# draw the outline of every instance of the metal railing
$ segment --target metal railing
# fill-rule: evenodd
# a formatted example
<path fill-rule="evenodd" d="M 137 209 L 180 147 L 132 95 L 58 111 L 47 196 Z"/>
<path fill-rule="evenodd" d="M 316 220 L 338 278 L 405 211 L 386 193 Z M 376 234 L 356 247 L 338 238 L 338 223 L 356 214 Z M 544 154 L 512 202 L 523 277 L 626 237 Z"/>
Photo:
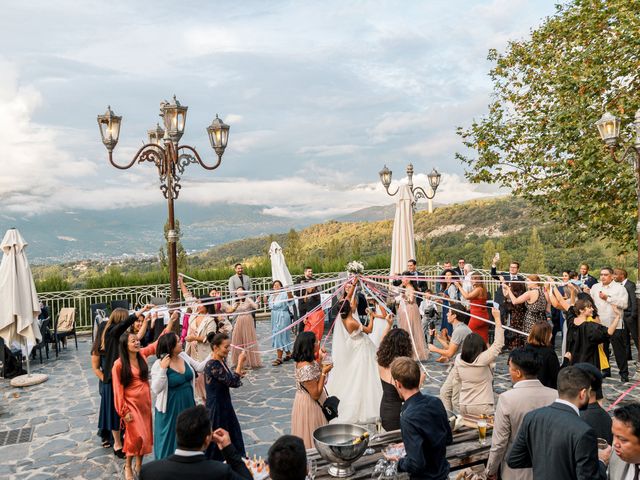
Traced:
<path fill-rule="evenodd" d="M 79 330 L 90 329 L 92 321 L 91 314 L 91 306 L 97 304 L 107 304 L 107 309 L 112 310 L 112 302 L 121 301 L 127 301 L 130 308 L 136 308 L 148 303 L 164 304 L 168 300 L 170 292 L 169 284 L 149 285 L 94 289 L 86 289 L 52 292 L 44 292 L 38 294 L 40 300 L 48 306 L 51 318 L 56 318 L 61 309 L 67 307 L 75 308 L 76 314 L 76 325 Z M 194 295 L 206 295 L 213 289 L 217 289 L 225 296 L 228 292 L 228 280 L 217 280 L 213 281 L 189 281 L 187 286 Z M 272 277 L 267 277 L 252 278 L 252 288 L 258 296 L 271 289 Z M 487 289 L 492 297 L 498 285 L 498 281 L 492 279 L 488 270 L 476 269 L 487 281 Z M 421 266 L 418 270 L 428 276 L 438 276 L 443 269 L 440 265 Z M 326 272 L 314 274 L 315 279 L 326 279 L 344 276 L 345 272 Z M 389 275 L 389 269 L 365 270 L 364 275 Z M 434 292 L 437 280 L 427 280 L 428 287 Z M 301 278 L 301 274 L 293 277 L 294 282 Z M 266 306 L 262 305 L 260 310 L 267 312 Z"/>

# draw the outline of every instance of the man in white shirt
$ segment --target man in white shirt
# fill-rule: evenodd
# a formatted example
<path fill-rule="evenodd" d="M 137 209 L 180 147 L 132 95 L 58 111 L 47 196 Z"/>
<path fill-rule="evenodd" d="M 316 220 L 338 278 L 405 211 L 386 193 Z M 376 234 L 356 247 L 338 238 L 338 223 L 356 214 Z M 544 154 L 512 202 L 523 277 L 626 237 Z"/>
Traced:
<path fill-rule="evenodd" d="M 472 264 L 465 264 L 463 270 L 464 277 L 462 283 L 462 288 L 467 292 L 471 292 L 473 289 L 471 278 L 473 273 L 473 268 Z M 470 305 L 470 301 L 463 298 L 459 301 L 468 309 Z"/>
<path fill-rule="evenodd" d="M 626 309 L 628 304 L 628 294 L 626 289 L 619 283 L 614 281 L 613 276 L 613 269 L 606 267 L 600 270 L 600 282 L 594 284 L 591 290 L 591 294 L 598 312 L 598 315 L 602 324 L 609 327 L 615 315 L 614 306 L 622 310 Z M 620 373 L 621 379 L 623 383 L 629 381 L 626 333 L 623 329 L 624 327 L 624 322 L 619 322 L 616 331 L 605 345 L 605 351 L 608 358 L 610 355 L 609 342 L 613 348 L 614 354 Z M 605 371 L 604 376 L 610 376 L 610 372 Z"/>

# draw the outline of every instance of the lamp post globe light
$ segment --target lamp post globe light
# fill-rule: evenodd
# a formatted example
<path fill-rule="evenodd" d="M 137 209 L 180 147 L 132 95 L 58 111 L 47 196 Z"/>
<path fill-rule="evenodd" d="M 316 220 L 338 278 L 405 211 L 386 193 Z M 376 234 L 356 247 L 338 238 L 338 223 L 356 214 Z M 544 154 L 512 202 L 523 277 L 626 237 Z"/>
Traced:
<path fill-rule="evenodd" d="M 429 202 L 429 212 L 432 212 L 431 200 L 435 197 L 436 192 L 441 180 L 441 174 L 434 168 L 427 176 L 431 193 L 426 192 L 421 186 L 414 186 L 412 178 L 414 173 L 414 167 L 410 162 L 406 168 L 406 172 L 408 180 L 408 185 L 412 193 L 414 200 L 412 205 L 415 210 L 417 201 L 421 198 L 427 199 Z M 380 180 L 388 195 L 393 196 L 397 194 L 399 190 L 399 186 L 392 194 L 389 190 L 392 179 L 392 172 L 385 164 L 383 168 L 379 173 Z"/>
<path fill-rule="evenodd" d="M 187 166 L 196 163 L 207 170 L 214 170 L 220 166 L 227 144 L 230 127 L 217 116 L 206 130 L 218 160 L 212 165 L 205 164 L 194 147 L 178 144 L 184 133 L 188 107 L 181 105 L 174 95 L 171 102 L 163 101 L 160 105 L 160 115 L 164 128 L 158 123 L 155 127 L 147 131 L 147 142 L 138 150 L 129 163 L 121 164 L 114 162 L 113 151 L 118 142 L 122 117 L 115 115 L 109 106 L 104 114 L 97 117 L 102 141 L 107 149 L 109 161 L 114 167 L 124 170 L 130 168 L 136 163 L 151 162 L 157 167 L 160 183 L 160 189 L 167 201 L 169 230 L 168 235 L 168 255 L 170 286 L 170 302 L 175 304 L 179 299 L 177 283 L 178 282 L 176 245 L 178 237 L 175 227 L 174 202 L 178 197 L 182 187 L 180 181 Z"/>
<path fill-rule="evenodd" d="M 637 340 L 638 332 L 640 332 L 640 109 L 635 113 L 634 121 L 631 125 L 634 132 L 633 144 L 623 145 L 620 139 L 621 120 L 606 111 L 595 124 L 602 140 L 608 149 L 612 159 L 617 163 L 622 164 L 627 162 L 632 166 L 636 184 L 637 205 L 638 213 L 637 233 L 638 247 L 638 268 L 639 276 L 636 286 L 636 292 L 638 312 L 637 324 L 635 330 L 630 327 L 629 332 L 635 334 L 636 346 L 638 346 Z M 616 153 L 621 146 L 623 150 L 621 156 Z"/>

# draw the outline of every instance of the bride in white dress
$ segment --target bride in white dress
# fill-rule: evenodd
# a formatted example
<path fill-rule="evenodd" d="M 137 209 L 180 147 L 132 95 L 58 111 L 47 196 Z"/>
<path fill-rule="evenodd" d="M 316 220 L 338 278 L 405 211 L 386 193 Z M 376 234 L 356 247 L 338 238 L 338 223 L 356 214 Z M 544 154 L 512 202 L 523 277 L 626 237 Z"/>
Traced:
<path fill-rule="evenodd" d="M 328 393 L 335 396 L 340 400 L 338 408 L 338 417 L 331 423 L 374 423 L 379 414 L 380 403 L 382 395 L 382 387 L 377 367 L 376 354 L 376 348 L 369 336 L 373 328 L 373 321 L 365 328 L 352 314 L 356 309 L 357 298 L 354 294 L 355 290 L 354 286 L 349 284 L 345 287 L 347 295 L 340 308 L 333 335 L 332 354 L 334 367 L 329 377 L 326 385 Z"/>

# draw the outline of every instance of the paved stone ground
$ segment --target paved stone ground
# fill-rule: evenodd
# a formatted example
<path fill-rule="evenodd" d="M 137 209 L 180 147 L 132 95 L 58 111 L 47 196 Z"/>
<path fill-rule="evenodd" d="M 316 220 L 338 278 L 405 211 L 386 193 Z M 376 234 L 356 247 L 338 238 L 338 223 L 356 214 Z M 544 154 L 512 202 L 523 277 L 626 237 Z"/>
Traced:
<path fill-rule="evenodd" d="M 116 478 L 122 476 L 123 461 L 115 458 L 109 449 L 102 448 L 96 432 L 99 401 L 96 378 L 92 374 L 89 355 L 90 346 L 89 337 L 80 337 L 78 351 L 72 346 L 63 351 L 58 359 L 50 352 L 50 360 L 41 365 L 36 360 L 32 371 L 49 374 L 50 378 L 46 383 L 26 389 L 12 389 L 7 380 L 0 379 L 0 431 L 30 426 L 36 427 L 31 443 L 0 447 L 0 478 L 22 479 L 75 478 L 83 479 Z M 271 358 L 265 358 L 265 368 L 248 373 L 242 387 L 233 391 L 233 400 L 242 428 L 248 453 L 265 456 L 269 446 L 278 436 L 289 432 L 291 410 L 294 393 L 293 361 L 278 367 L 271 367 Z M 436 395 L 446 375 L 446 367 L 430 359 L 425 365 L 430 376 L 424 391 Z M 498 394 L 511 387 L 506 370 L 506 355 L 500 355 L 494 389 Z M 614 371 L 614 379 L 606 379 L 605 391 L 607 403 L 612 402 L 632 384 L 621 385 Z M 258 323 L 258 337 L 265 337 L 270 327 L 266 320 Z M 640 393 L 637 388 L 627 399 L 639 401 Z"/>

